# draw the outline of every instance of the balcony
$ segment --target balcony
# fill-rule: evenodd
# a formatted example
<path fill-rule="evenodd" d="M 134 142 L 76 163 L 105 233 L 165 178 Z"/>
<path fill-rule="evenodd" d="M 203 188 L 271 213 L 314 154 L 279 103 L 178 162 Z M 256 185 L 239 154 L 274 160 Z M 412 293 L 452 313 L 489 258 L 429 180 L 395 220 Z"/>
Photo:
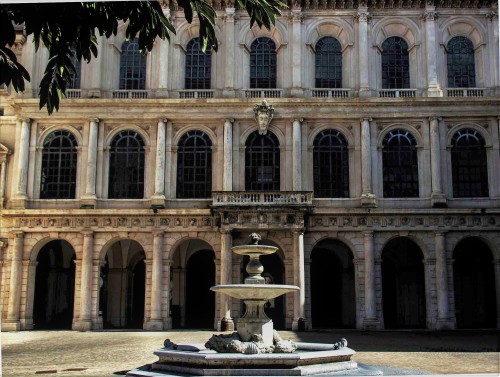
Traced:
<path fill-rule="evenodd" d="M 249 207 L 262 206 L 269 207 L 312 206 L 313 194 L 311 191 L 281 191 L 263 192 L 241 191 L 220 191 L 218 192 L 212 192 L 212 203 L 213 207 L 231 206 L 244 207 Z"/>
<path fill-rule="evenodd" d="M 180 99 L 203 99 L 214 98 L 214 94 L 215 90 L 201 90 L 195 89 L 193 90 L 179 90 L 178 93 Z"/>
<path fill-rule="evenodd" d="M 78 99 L 82 97 L 82 94 L 81 89 L 67 89 L 66 92 L 66 98 L 71 99 Z"/>
<path fill-rule="evenodd" d="M 446 91 L 448 97 L 481 97 L 485 96 L 486 89 L 482 88 L 447 88 Z"/>
<path fill-rule="evenodd" d="M 243 92 L 243 97 L 246 98 L 281 98 L 283 93 L 283 89 L 244 89 Z"/>
<path fill-rule="evenodd" d="M 146 90 L 114 90 L 111 92 L 113 100 L 114 99 L 144 99 L 148 98 L 148 91 Z"/>
<path fill-rule="evenodd" d="M 379 90 L 379 97 L 382 98 L 415 98 L 417 95 L 417 90 L 415 89 L 382 89 L 384 90 Z"/>
<path fill-rule="evenodd" d="M 353 93 L 354 92 L 350 89 L 312 89 L 311 92 L 310 96 L 313 98 L 347 98 L 352 97 Z"/>

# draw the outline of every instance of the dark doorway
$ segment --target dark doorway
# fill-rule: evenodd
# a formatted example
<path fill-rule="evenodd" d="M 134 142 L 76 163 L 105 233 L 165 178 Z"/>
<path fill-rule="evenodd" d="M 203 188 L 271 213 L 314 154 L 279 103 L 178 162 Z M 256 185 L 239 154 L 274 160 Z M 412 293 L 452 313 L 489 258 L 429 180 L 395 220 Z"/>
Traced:
<path fill-rule="evenodd" d="M 284 284 L 285 278 L 283 262 L 276 252 L 275 254 L 263 255 L 260 258 L 264 268 L 264 273 L 261 275 L 266 278 L 266 284 Z M 267 302 L 265 306 L 265 313 L 273 322 L 274 329 L 285 330 L 285 296 L 280 296 Z M 243 260 L 243 265 L 242 274 L 243 278 L 249 277 L 246 271 L 246 266 L 249 260 L 249 256 L 245 256 Z M 243 315 L 245 310 L 243 302 L 242 304 L 242 311 L 241 315 Z"/>
<path fill-rule="evenodd" d="M 332 240 L 327 240 L 319 243 L 314 249 L 311 254 L 311 263 L 310 268 L 312 324 L 313 328 L 355 328 L 356 320 L 356 306 L 353 255 L 347 246 L 343 242 Z"/>
<path fill-rule="evenodd" d="M 496 305 L 495 282 L 493 259 L 493 255 L 489 248 L 484 242 L 477 238 L 467 238 L 459 243 L 455 249 L 453 254 L 454 262 L 453 266 L 455 294 L 455 306 L 457 325 L 458 328 L 492 328 L 496 327 Z"/>
<path fill-rule="evenodd" d="M 145 302 L 145 283 L 146 279 L 145 254 L 141 246 L 138 242 L 126 239 L 116 242 L 110 246 L 105 257 L 105 262 L 100 271 L 100 277 L 102 280 L 99 296 L 99 310 L 102 316 L 104 328 L 126 328 L 143 329 Z"/>
<path fill-rule="evenodd" d="M 201 250 L 194 253 L 187 262 L 186 269 L 186 318 L 185 327 L 190 328 L 213 329 L 215 321 L 215 293 L 209 289 L 215 285 L 215 265 L 214 261 L 215 257 L 213 251 L 209 250 Z"/>
<path fill-rule="evenodd" d="M 392 240 L 386 245 L 382 253 L 382 269 L 383 303 L 384 322 L 385 328 L 426 328 L 426 321 L 425 282 L 423 259 L 423 255 L 420 249 L 414 242 L 407 238 L 401 237 Z"/>
<path fill-rule="evenodd" d="M 75 253 L 72 247 L 68 242 L 61 240 L 56 240 L 48 243 L 39 251 L 37 258 L 37 262 L 35 284 L 33 317 L 34 325 L 34 329 L 71 329 L 73 317 L 75 276 Z"/>

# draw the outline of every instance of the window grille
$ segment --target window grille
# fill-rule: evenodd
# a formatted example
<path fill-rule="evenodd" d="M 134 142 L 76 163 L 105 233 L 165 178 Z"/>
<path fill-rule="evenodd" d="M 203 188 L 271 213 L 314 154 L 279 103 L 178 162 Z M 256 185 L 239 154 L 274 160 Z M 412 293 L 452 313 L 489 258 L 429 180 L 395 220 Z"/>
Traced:
<path fill-rule="evenodd" d="M 313 159 L 314 191 L 315 197 L 321 197 L 342 198 L 349 197 L 349 166 L 348 143 L 343 134 L 336 130 L 330 129 L 319 133 L 314 140 Z"/>
<path fill-rule="evenodd" d="M 146 66 L 146 57 L 139 50 L 139 45 L 137 39 L 131 41 L 125 41 L 122 46 L 122 50 L 120 60 L 120 71 L 119 90 L 145 90 Z"/>
<path fill-rule="evenodd" d="M 73 134 L 68 131 L 63 130 L 59 130 L 53 132 L 47 136 L 43 144 L 40 192 L 40 199 L 74 199 L 76 190 L 77 156 L 77 143 Z"/>
<path fill-rule="evenodd" d="M 342 59 L 341 44 L 337 39 L 330 37 L 323 37 L 316 43 L 315 52 L 315 64 L 316 68 L 315 77 L 315 88 L 342 88 Z"/>
<path fill-rule="evenodd" d="M 277 66 L 276 47 L 274 42 L 270 38 L 262 37 L 263 38 L 258 38 L 251 44 L 250 63 L 250 88 L 276 88 Z"/>
<path fill-rule="evenodd" d="M 125 130 L 116 135 L 112 141 L 110 146 L 109 181 L 108 197 L 115 199 L 140 199 L 144 197 L 144 167 L 145 159 L 144 142 L 141 136 L 137 132 L 130 130 Z"/>
<path fill-rule="evenodd" d="M 382 160 L 383 158 L 383 193 L 385 198 L 392 198 L 419 197 L 418 167 L 418 162 L 416 145 L 416 141 L 414 137 L 408 130 L 398 129 L 388 132 L 383 141 Z"/>
<path fill-rule="evenodd" d="M 194 38 L 187 44 L 185 72 L 185 89 L 211 89 L 211 51 L 203 52 L 202 49 L 199 38 Z"/>
<path fill-rule="evenodd" d="M 177 159 L 177 198 L 210 198 L 212 189 L 212 144 L 210 138 L 204 133 L 200 131 L 189 131 L 180 138 L 178 146 Z"/>
<path fill-rule="evenodd" d="M 448 82 L 448 88 L 470 88 L 476 86 L 475 71 L 475 61 L 473 44 L 468 38 L 459 36 L 460 37 L 455 37 L 450 40 L 447 46 L 447 60 Z"/>
<path fill-rule="evenodd" d="M 408 45 L 401 37 L 390 37 L 383 42 L 382 47 L 382 89 L 401 89 L 410 88 L 409 60 Z"/>
<path fill-rule="evenodd" d="M 487 158 L 484 138 L 478 131 L 468 128 L 459 130 L 455 133 L 452 139 L 451 160 L 452 158 L 452 173 L 453 197 L 489 197 L 487 166 Z"/>
<path fill-rule="evenodd" d="M 249 191 L 280 191 L 280 148 L 278 138 L 272 132 L 268 131 L 266 135 L 261 135 L 256 131 L 248 137 L 246 142 L 245 157 L 245 189 Z"/>

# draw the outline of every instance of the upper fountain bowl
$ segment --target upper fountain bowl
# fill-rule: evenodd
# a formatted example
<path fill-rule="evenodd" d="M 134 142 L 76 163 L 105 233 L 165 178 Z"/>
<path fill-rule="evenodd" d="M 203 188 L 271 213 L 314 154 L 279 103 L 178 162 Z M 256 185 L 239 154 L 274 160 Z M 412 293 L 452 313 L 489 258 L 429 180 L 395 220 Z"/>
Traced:
<path fill-rule="evenodd" d="M 223 293 L 232 297 L 244 300 L 262 300 L 267 301 L 287 293 L 299 290 L 300 287 L 288 285 L 264 284 L 231 284 L 227 285 L 220 285 L 209 288 L 213 291 Z"/>
<path fill-rule="evenodd" d="M 278 249 L 278 247 L 271 246 L 267 245 L 242 245 L 240 246 L 236 246 L 232 247 L 232 251 L 237 254 L 242 255 L 255 256 L 272 254 L 275 253 Z"/>

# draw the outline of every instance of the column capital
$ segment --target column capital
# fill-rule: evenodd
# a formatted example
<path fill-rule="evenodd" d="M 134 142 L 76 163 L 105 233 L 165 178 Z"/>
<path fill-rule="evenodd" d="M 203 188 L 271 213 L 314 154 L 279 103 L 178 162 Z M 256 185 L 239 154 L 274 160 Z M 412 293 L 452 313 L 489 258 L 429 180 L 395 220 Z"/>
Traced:
<path fill-rule="evenodd" d="M 439 237 L 440 236 L 445 237 L 447 232 L 448 231 L 437 231 L 434 233 L 435 237 Z"/>
<path fill-rule="evenodd" d="M 14 238 L 24 238 L 25 233 L 24 231 L 20 231 L 16 230 L 17 231 L 12 231 L 10 232 Z"/>
<path fill-rule="evenodd" d="M 25 267 L 35 266 L 39 263 L 35 260 L 23 260 L 22 262 L 22 266 Z"/>
<path fill-rule="evenodd" d="M 26 117 L 18 119 L 23 123 L 31 124 L 32 120 L 32 119 L 28 117 Z"/>
<path fill-rule="evenodd" d="M 367 238 L 373 238 L 374 236 L 374 231 L 364 231 L 363 234 L 364 237 Z"/>
<path fill-rule="evenodd" d="M 296 122 L 301 123 L 305 120 L 302 118 L 296 118 L 292 121 L 295 123 Z"/>
<path fill-rule="evenodd" d="M 94 233 L 94 231 L 90 230 L 87 230 L 79 232 L 86 238 L 88 238 L 93 237 Z"/>
<path fill-rule="evenodd" d="M 434 9 L 436 8 L 434 7 L 429 7 L 420 15 L 420 19 L 425 22 L 430 21 L 434 22 L 435 21 L 438 19 L 439 15 Z"/>
<path fill-rule="evenodd" d="M 93 259 L 92 261 L 92 265 L 95 266 L 101 267 L 105 265 L 105 260 L 97 259 Z"/>
<path fill-rule="evenodd" d="M 153 237 L 157 238 L 160 237 L 164 237 L 165 231 L 153 231 Z"/>
<path fill-rule="evenodd" d="M 438 121 L 438 122 L 442 120 L 442 117 L 435 115 L 433 116 L 431 116 L 427 119 L 430 121 Z"/>
<path fill-rule="evenodd" d="M 294 228 L 290 231 L 292 231 L 292 234 L 296 235 L 294 234 L 303 235 L 305 232 L 305 228 Z"/>
<path fill-rule="evenodd" d="M 234 118 L 225 118 L 224 121 L 225 124 L 233 124 L 234 122 Z"/>
<path fill-rule="evenodd" d="M 363 117 L 359 119 L 361 120 L 359 121 L 364 122 L 371 122 L 373 120 L 372 117 Z"/>
<path fill-rule="evenodd" d="M 231 234 L 233 230 L 232 228 L 222 228 L 219 230 L 221 234 Z"/>
<path fill-rule="evenodd" d="M 166 124 L 168 121 L 168 119 L 164 117 L 160 117 L 162 118 L 158 118 L 158 124 L 161 123 L 162 123 Z"/>
<path fill-rule="evenodd" d="M 100 121 L 100 119 L 98 118 L 90 118 L 88 119 L 89 123 L 97 123 L 97 125 Z"/>
<path fill-rule="evenodd" d="M 367 10 L 360 8 L 356 14 L 353 17 L 355 21 L 361 23 L 361 22 L 366 23 L 367 23 L 372 20 L 370 19 L 372 18 L 370 13 Z"/>

